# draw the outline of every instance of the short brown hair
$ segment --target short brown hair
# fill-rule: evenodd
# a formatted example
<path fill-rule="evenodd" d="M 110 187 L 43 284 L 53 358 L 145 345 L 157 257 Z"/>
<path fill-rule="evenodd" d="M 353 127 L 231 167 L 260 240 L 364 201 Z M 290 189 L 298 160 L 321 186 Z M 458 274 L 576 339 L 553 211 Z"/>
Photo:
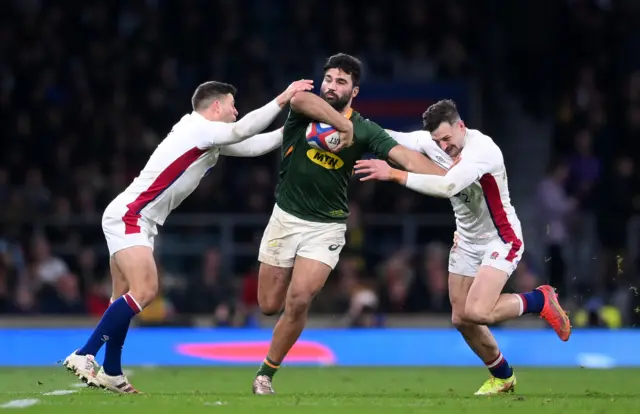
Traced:
<path fill-rule="evenodd" d="M 454 101 L 449 99 L 439 101 L 432 105 L 424 112 L 422 117 L 423 121 L 423 129 L 432 133 L 435 130 L 444 122 L 451 124 L 453 124 L 461 119 Z"/>
<path fill-rule="evenodd" d="M 237 92 L 237 90 L 233 85 L 221 82 L 213 81 L 208 81 L 198 86 L 195 91 L 191 101 L 192 103 L 192 107 L 194 111 L 203 109 L 209 106 L 214 101 L 225 95 L 230 94 L 234 96 Z"/>

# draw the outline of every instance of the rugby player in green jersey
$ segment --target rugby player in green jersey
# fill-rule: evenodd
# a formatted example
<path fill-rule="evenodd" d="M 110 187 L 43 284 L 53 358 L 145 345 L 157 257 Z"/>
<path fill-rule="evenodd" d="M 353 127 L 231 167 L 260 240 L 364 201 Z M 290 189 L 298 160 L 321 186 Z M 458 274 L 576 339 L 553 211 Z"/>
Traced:
<path fill-rule="evenodd" d="M 339 259 L 340 252 L 345 244 L 346 223 L 348 215 L 347 191 L 356 161 L 369 152 L 381 159 L 389 160 L 412 172 L 444 175 L 445 171 L 421 154 L 399 145 L 383 128 L 352 110 L 351 103 L 359 91 L 361 64 L 359 60 L 346 54 L 338 54 L 329 58 L 325 65 L 320 97 L 312 93 L 299 93 L 290 102 L 291 110 L 284 126 L 280 177 L 276 192 L 276 204 L 262 239 L 259 251 L 260 268 L 259 273 L 258 300 L 261 311 L 270 316 L 284 310 L 274 329 L 269 351 L 254 380 L 253 389 L 254 394 L 273 394 L 272 379 L 280 365 L 303 331 L 311 301 L 323 286 Z M 329 124 L 341 133 L 341 141 L 346 145 L 337 153 L 322 151 L 311 147 L 306 140 L 306 127 L 313 121 Z"/>

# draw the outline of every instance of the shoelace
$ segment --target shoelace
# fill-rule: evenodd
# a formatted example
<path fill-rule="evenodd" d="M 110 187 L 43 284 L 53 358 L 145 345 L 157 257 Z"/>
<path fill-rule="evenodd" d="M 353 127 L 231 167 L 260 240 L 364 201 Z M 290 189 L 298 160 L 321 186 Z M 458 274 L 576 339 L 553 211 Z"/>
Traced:
<path fill-rule="evenodd" d="M 260 378 L 262 379 L 258 379 L 258 382 L 257 380 L 259 386 L 264 387 L 271 389 L 271 382 L 267 379 L 266 379 Z"/>
<path fill-rule="evenodd" d="M 492 386 L 492 387 L 496 385 L 496 378 L 492 376 L 491 375 L 488 381 L 488 385 Z"/>

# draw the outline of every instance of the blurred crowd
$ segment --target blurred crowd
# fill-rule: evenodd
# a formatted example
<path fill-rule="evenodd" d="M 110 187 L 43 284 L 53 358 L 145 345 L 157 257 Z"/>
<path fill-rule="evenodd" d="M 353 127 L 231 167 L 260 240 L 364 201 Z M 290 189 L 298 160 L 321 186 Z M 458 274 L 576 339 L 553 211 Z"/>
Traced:
<path fill-rule="evenodd" d="M 0 162 L 0 314 L 101 314 L 108 304 L 111 287 L 99 218 L 108 202 L 131 182 L 174 122 L 191 109 L 189 103 L 195 86 L 208 79 L 224 80 L 238 86 L 237 105 L 241 115 L 265 103 L 291 80 L 320 75 L 323 59 L 338 51 L 353 53 L 365 62 L 365 82 L 425 82 L 470 79 L 482 62 L 478 40 L 480 1 L 408 0 L 400 8 L 387 1 L 292 0 L 276 2 L 256 0 L 100 0 L 78 3 L 13 0 L 5 2 L 0 18 L 0 121 L 4 127 Z M 552 218 L 548 241 L 549 254 L 558 257 L 549 269 L 535 269 L 523 259 L 510 289 L 531 290 L 548 271 L 560 285 L 569 278 L 563 246 L 580 231 L 594 231 L 594 240 L 603 240 L 602 256 L 614 261 L 626 256 L 626 221 L 640 205 L 634 197 L 637 184 L 635 139 L 640 129 L 640 77 L 632 37 L 620 50 L 609 48 L 603 33 L 625 38 L 626 23 L 604 10 L 586 11 L 579 5 L 590 2 L 570 1 L 571 41 L 581 46 L 560 80 L 556 155 L 560 155 L 543 186 L 553 187 L 559 203 L 547 214 Z M 353 185 L 347 248 L 337 269 L 316 304 L 316 312 L 344 313 L 355 326 L 381 324 L 378 314 L 409 312 L 448 312 L 446 269 L 452 226 L 418 238 L 422 247 L 397 250 L 397 239 L 364 224 L 362 217 L 370 213 L 451 212 L 447 202 L 422 197 L 389 184 Z M 220 239 L 193 229 L 160 237 L 162 243 L 186 246 L 184 240 L 206 240 L 182 257 L 159 258 L 163 294 L 141 317 L 149 323 L 171 320 L 180 323 L 182 314 L 212 314 L 221 325 L 250 325 L 256 312 L 256 254 L 229 268 Z M 223 159 L 176 213 L 235 213 L 268 214 L 272 206 L 279 154 L 274 153 L 255 159 Z M 610 276 L 599 273 L 588 281 L 600 291 L 622 289 Z M 259 225 L 240 238 L 257 248 Z M 321 23 L 330 20 L 330 31 Z M 591 254 L 586 245 L 582 256 Z"/>
<path fill-rule="evenodd" d="M 408 1 L 402 9 L 383 1 L 353 2 L 296 0 L 278 2 L 222 0 L 218 1 L 107 0 L 67 5 L 63 2 L 23 1 L 7 2 L 0 17 L 0 120 L 4 127 L 3 149 L 0 153 L 0 312 L 24 313 L 101 314 L 108 302 L 110 287 L 104 244 L 98 220 L 106 204 L 129 184 L 173 123 L 190 110 L 190 97 L 198 83 L 211 79 L 224 80 L 238 86 L 237 107 L 242 114 L 265 103 L 292 80 L 312 76 L 317 79 L 324 59 L 339 50 L 357 54 L 366 64 L 365 82 L 404 80 L 423 82 L 468 76 L 473 46 L 473 21 L 461 2 L 436 2 Z M 221 320 L 255 304 L 255 256 L 246 259 L 244 267 L 230 269 L 223 267 L 220 248 L 200 249 L 186 259 L 169 259 L 162 270 L 165 295 L 147 314 L 167 315 L 216 311 Z M 271 213 L 279 155 L 275 153 L 256 159 L 223 160 L 176 213 Z M 370 188 L 354 188 L 355 209 L 367 212 L 418 212 L 423 198 L 403 191 L 397 200 Z M 406 262 L 396 272 L 405 292 L 394 292 L 391 299 L 380 298 L 384 310 L 402 310 L 408 284 L 422 283 Z M 367 264 L 360 251 L 357 272 L 347 266 L 337 273 L 346 275 L 339 282 L 345 289 L 363 278 L 373 282 L 377 277 L 365 275 L 362 268 L 373 269 L 384 257 Z M 428 295 L 410 299 L 413 311 L 441 309 L 443 280 L 437 281 L 432 305 Z M 319 308 L 329 311 L 343 309 L 344 289 L 338 288 Z M 351 232 L 353 252 L 365 242 L 361 228 Z M 446 261 L 440 248 L 437 277 L 443 277 Z M 370 283 L 377 295 L 386 283 L 382 274 L 380 282 Z M 318 22 L 332 20 L 331 32 Z M 164 243 L 180 243 L 165 234 Z M 258 229 L 248 237 L 255 244 Z"/>
<path fill-rule="evenodd" d="M 637 53 L 640 48 L 640 2 L 573 1 L 568 3 L 564 16 L 565 36 L 558 40 L 561 48 L 571 47 L 572 52 L 564 55 L 561 67 L 564 71 L 557 73 L 556 119 L 552 158 L 547 176 L 540 184 L 537 195 L 540 206 L 540 227 L 545 229 L 546 271 L 551 281 L 568 300 L 579 298 L 583 305 L 581 316 L 576 322 L 604 319 L 611 306 L 630 314 L 631 323 L 640 322 L 638 292 L 638 239 L 640 228 L 634 219 L 640 212 L 640 60 Z"/>

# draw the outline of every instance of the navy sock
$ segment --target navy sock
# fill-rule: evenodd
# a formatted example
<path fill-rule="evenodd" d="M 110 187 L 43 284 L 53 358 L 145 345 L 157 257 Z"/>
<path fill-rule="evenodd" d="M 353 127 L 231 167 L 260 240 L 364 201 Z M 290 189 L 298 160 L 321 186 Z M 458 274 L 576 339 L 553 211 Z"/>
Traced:
<path fill-rule="evenodd" d="M 507 361 L 500 352 L 498 356 L 492 361 L 486 364 L 490 372 L 494 377 L 502 379 L 507 379 L 513 375 L 513 370 Z"/>
<path fill-rule="evenodd" d="M 131 319 L 141 310 L 139 306 L 130 294 L 126 294 L 111 304 L 104 314 L 102 318 L 85 345 L 81 349 L 77 351 L 77 355 L 85 355 L 89 354 L 95 356 L 105 342 L 112 341 L 116 347 L 119 343 L 121 348 L 127 333 Z"/>
<path fill-rule="evenodd" d="M 122 356 L 122 351 L 129 328 L 128 324 L 126 330 L 121 337 L 112 337 L 106 342 L 105 351 L 105 355 L 103 364 L 103 368 L 106 374 L 112 376 L 123 375 L 121 358 Z"/>
<path fill-rule="evenodd" d="M 543 293 L 540 290 L 536 289 L 531 292 L 519 294 L 520 297 L 523 303 L 523 314 L 530 313 L 540 313 L 544 306 L 545 298 Z"/>

